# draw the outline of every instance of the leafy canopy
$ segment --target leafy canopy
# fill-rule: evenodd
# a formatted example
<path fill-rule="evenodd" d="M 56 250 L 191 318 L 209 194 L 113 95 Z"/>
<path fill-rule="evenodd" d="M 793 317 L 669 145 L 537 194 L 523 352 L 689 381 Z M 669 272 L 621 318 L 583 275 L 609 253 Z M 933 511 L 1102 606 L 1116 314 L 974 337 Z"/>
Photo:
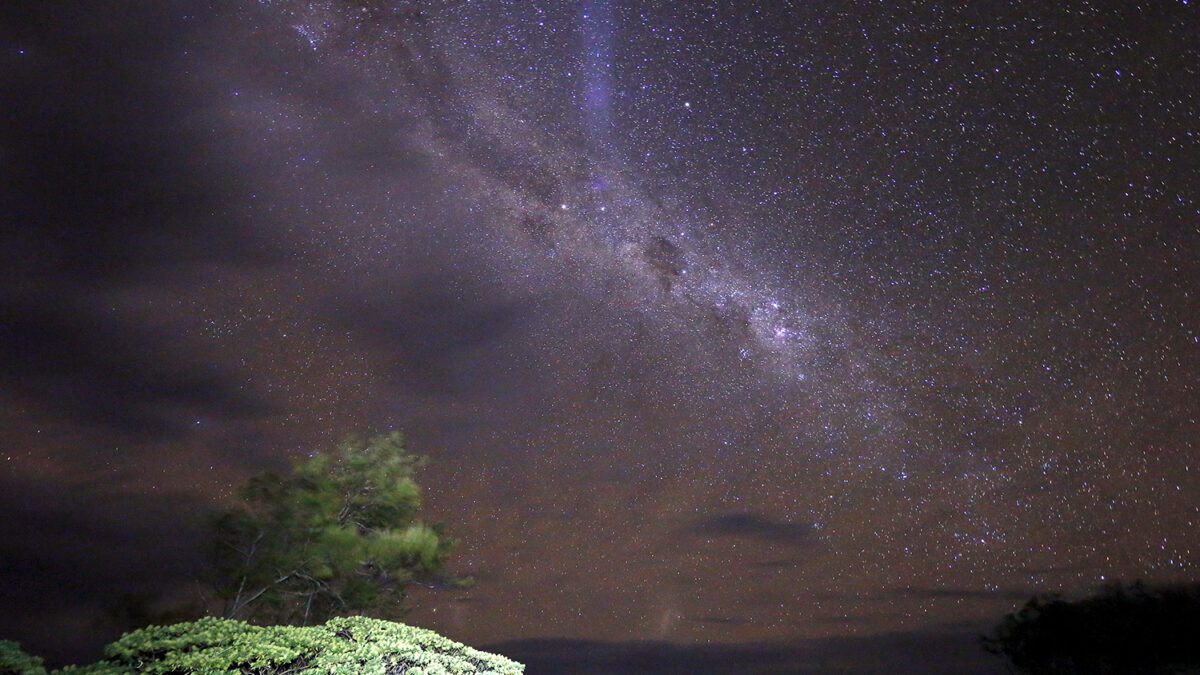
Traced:
<path fill-rule="evenodd" d="M 225 602 L 225 617 L 303 625 L 341 613 L 362 612 L 402 613 L 406 586 L 418 579 L 439 579 L 452 544 L 439 524 L 427 524 L 416 519 L 421 504 L 420 491 L 413 475 L 426 461 L 409 453 L 399 432 L 343 443 L 335 456 L 316 454 L 295 464 L 287 477 L 268 473 L 253 478 L 240 492 L 243 504 L 224 512 L 215 521 L 216 538 L 214 587 Z"/>
<path fill-rule="evenodd" d="M 1150 587 L 1139 582 L 1128 586 L 1114 585 L 1091 597 L 1070 603 L 1056 595 L 1044 595 L 1033 598 L 1017 613 L 1008 615 L 983 641 L 984 650 L 1006 657 L 1018 672 L 1040 675 L 1078 673 L 1167 673 L 1200 672 L 1200 584 Z"/>
<path fill-rule="evenodd" d="M 22 651 L 18 643 L 7 640 L 0 640 L 0 675 L 46 675 L 47 672 L 43 665 L 43 660 L 39 657 L 30 655 Z"/>
<path fill-rule="evenodd" d="M 204 673 L 208 675 L 300 675 L 522 675 L 525 666 L 498 655 L 472 649 L 426 629 L 363 617 L 336 618 L 317 626 L 255 626 L 239 621 L 209 617 L 193 622 L 164 626 L 152 626 L 129 633 L 104 649 L 105 659 L 90 665 L 68 667 L 54 675 L 173 675 L 181 673 Z"/>

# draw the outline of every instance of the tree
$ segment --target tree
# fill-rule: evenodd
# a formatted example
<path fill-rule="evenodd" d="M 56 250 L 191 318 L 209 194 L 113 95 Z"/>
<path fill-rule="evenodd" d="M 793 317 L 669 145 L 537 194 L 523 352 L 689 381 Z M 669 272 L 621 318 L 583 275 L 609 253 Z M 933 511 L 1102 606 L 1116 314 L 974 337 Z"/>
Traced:
<path fill-rule="evenodd" d="M 1056 595 L 1041 595 L 1033 598 L 1017 613 L 1007 615 L 991 634 L 982 638 L 984 650 L 1007 658 L 1017 671 L 1034 675 L 1077 673 L 1119 674 L 1200 672 L 1200 584 L 1149 587 L 1139 582 L 1128 586 L 1118 585 L 1108 586 L 1097 595 L 1071 603 Z"/>
<path fill-rule="evenodd" d="M 47 672 L 43 665 L 43 660 L 39 657 L 30 655 L 22 651 L 18 643 L 6 640 L 0 640 L 0 675 L 46 675 Z"/>
<path fill-rule="evenodd" d="M 394 433 L 363 440 L 351 440 L 341 444 L 336 457 L 318 454 L 294 464 L 289 475 L 282 477 L 267 473 L 253 478 L 240 492 L 243 505 L 224 511 L 215 520 L 215 589 L 225 604 L 224 617 L 305 625 L 343 612 L 376 612 L 391 616 L 401 614 L 407 586 L 419 579 L 446 581 L 440 576 L 453 542 L 445 536 L 442 524 L 427 524 L 415 519 L 421 504 L 419 487 L 412 476 L 426 461 L 408 453 L 402 434 Z"/>

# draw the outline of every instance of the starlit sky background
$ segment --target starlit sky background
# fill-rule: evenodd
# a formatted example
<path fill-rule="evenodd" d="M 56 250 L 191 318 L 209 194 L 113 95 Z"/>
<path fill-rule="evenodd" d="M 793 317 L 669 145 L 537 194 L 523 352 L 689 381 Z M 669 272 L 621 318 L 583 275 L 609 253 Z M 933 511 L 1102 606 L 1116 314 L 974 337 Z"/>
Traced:
<path fill-rule="evenodd" d="M 462 542 L 450 567 L 479 581 L 468 591 L 416 590 L 409 622 L 561 672 L 647 672 L 687 664 L 698 673 L 758 663 L 763 672 L 984 672 L 1001 664 L 979 650 L 975 636 L 1038 591 L 1088 592 L 1111 580 L 1195 581 L 1200 552 L 1200 16 L 1188 1 L 945 2 L 941 1 L 271 0 L 16 2 L 0 6 L 0 635 L 54 661 L 93 660 L 114 634 L 111 603 L 124 594 L 189 589 L 205 542 L 195 515 L 228 499 L 249 476 L 329 448 L 348 433 L 401 429 L 432 464 L 421 473 L 428 518 L 444 521 Z"/>

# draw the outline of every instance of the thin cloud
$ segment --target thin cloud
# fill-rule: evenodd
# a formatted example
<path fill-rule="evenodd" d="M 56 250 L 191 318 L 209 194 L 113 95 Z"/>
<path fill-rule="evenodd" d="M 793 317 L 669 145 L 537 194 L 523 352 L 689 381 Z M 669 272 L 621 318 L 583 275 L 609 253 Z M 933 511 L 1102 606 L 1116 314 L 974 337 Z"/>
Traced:
<path fill-rule="evenodd" d="M 773 519 L 763 514 L 752 512 L 735 512 L 710 516 L 699 521 L 687 530 L 689 534 L 708 537 L 736 537 L 749 538 L 794 546 L 812 546 L 816 541 L 814 528 L 809 524 L 793 523 L 782 520 Z"/>

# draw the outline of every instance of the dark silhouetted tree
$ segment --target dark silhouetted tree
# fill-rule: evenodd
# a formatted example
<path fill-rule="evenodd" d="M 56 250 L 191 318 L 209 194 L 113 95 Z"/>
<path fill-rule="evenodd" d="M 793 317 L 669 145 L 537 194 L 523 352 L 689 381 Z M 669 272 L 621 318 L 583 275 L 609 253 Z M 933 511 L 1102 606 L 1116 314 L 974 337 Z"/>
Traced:
<path fill-rule="evenodd" d="M 253 478 L 240 492 L 244 505 L 225 511 L 215 521 L 216 538 L 214 587 L 225 604 L 224 616 L 266 622 L 309 624 L 339 614 L 362 612 L 392 617 L 402 614 L 406 588 L 416 580 L 445 581 L 441 574 L 452 542 L 445 537 L 441 524 L 426 524 L 416 519 L 421 501 L 414 473 L 425 461 L 408 453 L 402 435 L 395 433 L 361 441 L 347 441 L 334 456 L 318 454 L 295 464 L 287 477 L 266 474 Z"/>
<path fill-rule="evenodd" d="M 1149 587 L 1139 582 L 1131 585 L 1113 585 L 1086 599 L 1070 602 L 1056 595 L 1043 595 L 1032 598 L 1018 613 L 1007 615 L 991 634 L 982 638 L 984 650 L 1007 658 L 1018 672 L 1040 675 L 1088 673 L 1117 675 L 1124 674 L 1200 673 L 1200 584 Z"/>

